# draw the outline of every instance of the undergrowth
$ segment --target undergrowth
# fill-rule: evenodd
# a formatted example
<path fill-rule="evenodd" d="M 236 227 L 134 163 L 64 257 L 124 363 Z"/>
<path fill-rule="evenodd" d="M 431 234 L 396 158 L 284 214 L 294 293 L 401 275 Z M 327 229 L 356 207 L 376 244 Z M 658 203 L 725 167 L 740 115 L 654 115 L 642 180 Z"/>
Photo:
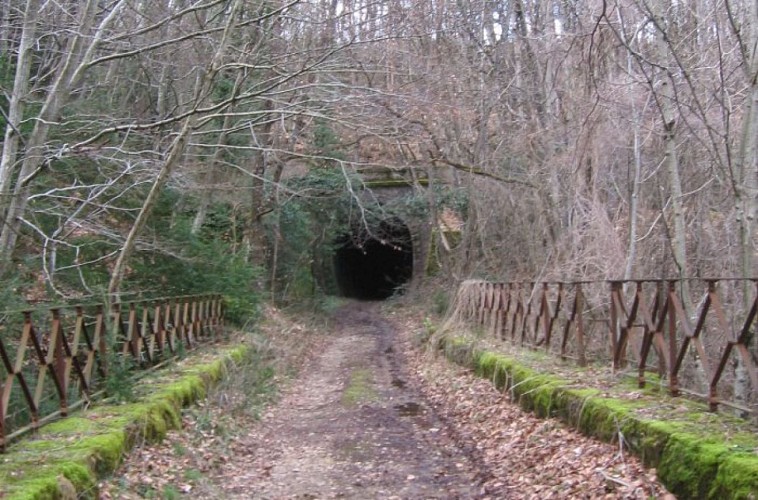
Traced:
<path fill-rule="evenodd" d="M 107 396 L 118 403 L 135 401 L 135 383 L 134 362 L 131 356 L 111 351 L 108 357 L 108 373 L 105 379 L 104 386 Z"/>
<path fill-rule="evenodd" d="M 224 380 L 215 387 L 209 398 L 220 407 L 225 408 L 231 416 L 247 415 L 259 419 L 261 410 L 276 397 L 276 355 L 269 341 L 261 336 L 249 334 L 248 341 L 254 346 L 243 360 L 230 368 Z"/>
<path fill-rule="evenodd" d="M 271 306 L 264 306 L 263 319 L 252 332 L 238 333 L 247 349 L 222 369 L 216 384 L 207 392 L 203 401 L 182 411 L 183 431 L 169 434 L 161 449 L 147 450 L 127 459 L 124 470 L 118 473 L 122 478 L 115 478 L 103 487 L 114 499 L 139 488 L 141 497 L 172 498 L 176 492 L 164 478 L 174 476 L 173 485 L 181 484 L 183 488 L 190 487 L 193 495 L 199 498 L 217 498 L 219 494 L 218 486 L 210 471 L 233 455 L 237 449 L 240 436 L 244 436 L 276 399 L 282 386 L 302 369 L 307 352 L 312 352 L 313 343 L 326 329 L 315 326 L 321 322 L 315 319 L 305 324 L 300 316 L 297 323 L 292 317 Z M 130 474 L 132 469 L 141 470 L 144 460 L 164 457 L 161 471 L 151 473 L 154 481 L 146 486 L 138 474 Z M 184 490 L 180 488 L 183 498 Z"/>
<path fill-rule="evenodd" d="M 755 448 L 754 430 L 749 423 L 721 414 L 709 414 L 702 404 L 682 399 L 670 400 L 663 394 L 650 390 L 630 389 L 617 374 L 603 374 L 602 369 L 591 369 L 592 377 L 588 378 L 588 369 L 563 365 L 544 353 L 522 350 L 509 344 L 494 345 L 486 341 L 482 327 L 467 325 L 454 313 L 438 327 L 427 318 L 423 326 L 431 352 L 442 352 L 449 360 L 472 369 L 480 376 L 491 380 L 498 389 L 509 392 L 513 401 L 542 418 L 557 417 L 585 434 L 607 442 L 619 443 L 638 455 L 648 467 L 656 467 L 659 477 L 668 489 L 682 498 L 756 498 L 758 482 L 758 461 L 752 452 Z M 465 307 L 466 298 L 459 294 L 458 301 Z"/>

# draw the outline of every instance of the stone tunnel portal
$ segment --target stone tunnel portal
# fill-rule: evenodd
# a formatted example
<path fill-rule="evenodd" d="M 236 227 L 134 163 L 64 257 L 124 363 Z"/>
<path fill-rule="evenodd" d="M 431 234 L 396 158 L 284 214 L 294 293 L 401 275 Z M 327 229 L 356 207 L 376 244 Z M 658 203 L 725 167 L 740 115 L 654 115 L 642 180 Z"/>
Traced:
<path fill-rule="evenodd" d="M 361 226 L 338 238 L 336 242 L 338 248 L 334 257 L 334 266 L 338 288 L 342 296 L 366 300 L 383 300 L 389 298 L 411 280 L 413 272 L 413 249 L 411 231 L 398 217 L 381 221 L 371 232 Z"/>

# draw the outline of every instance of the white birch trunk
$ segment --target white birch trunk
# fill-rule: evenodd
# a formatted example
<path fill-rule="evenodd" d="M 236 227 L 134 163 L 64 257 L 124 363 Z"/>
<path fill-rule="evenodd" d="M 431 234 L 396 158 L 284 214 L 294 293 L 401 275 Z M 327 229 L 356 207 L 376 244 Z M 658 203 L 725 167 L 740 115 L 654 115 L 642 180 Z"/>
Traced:
<path fill-rule="evenodd" d="M 674 98 L 672 85 L 667 74 L 661 82 L 661 95 L 665 150 L 664 155 L 664 163 L 668 176 L 672 210 L 673 233 L 671 237 L 672 252 L 678 271 L 679 276 L 683 278 L 687 276 L 686 226 L 678 158 L 676 147 L 676 117 L 674 107 Z"/>

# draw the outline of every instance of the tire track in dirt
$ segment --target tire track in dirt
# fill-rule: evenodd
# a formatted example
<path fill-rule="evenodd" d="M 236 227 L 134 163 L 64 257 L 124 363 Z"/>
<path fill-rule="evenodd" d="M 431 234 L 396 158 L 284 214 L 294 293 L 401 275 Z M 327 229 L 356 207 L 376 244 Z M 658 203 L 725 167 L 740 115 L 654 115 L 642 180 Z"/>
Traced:
<path fill-rule="evenodd" d="M 226 498 L 480 498 L 481 464 L 474 464 L 470 456 L 457 447 L 447 430 L 408 378 L 403 353 L 393 344 L 396 333 L 392 324 L 382 318 L 378 304 L 351 302 L 337 311 L 335 330 L 322 352 L 303 368 L 299 380 L 290 386 L 280 401 L 265 414 L 260 424 L 250 431 L 238 449 L 249 450 L 248 454 L 230 457 L 236 471 L 246 470 L 230 478 L 222 469 L 217 477 L 227 477 L 220 487 Z"/>

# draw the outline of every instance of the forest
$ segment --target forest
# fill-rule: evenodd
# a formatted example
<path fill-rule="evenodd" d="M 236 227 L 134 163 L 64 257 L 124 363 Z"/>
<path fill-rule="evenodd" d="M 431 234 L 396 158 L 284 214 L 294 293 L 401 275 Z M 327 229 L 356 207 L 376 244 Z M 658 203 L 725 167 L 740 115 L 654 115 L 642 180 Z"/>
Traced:
<path fill-rule="evenodd" d="M 224 291 L 233 310 L 243 310 L 255 294 L 284 304 L 314 300 L 336 291 L 330 261 L 348 233 L 375 235 L 387 217 L 425 221 L 415 228 L 429 273 L 448 283 L 472 277 L 502 280 L 585 280 L 704 277 L 754 278 L 758 191 L 758 5 L 750 0 L 473 0 L 272 0 L 1 0 L 0 7 L 0 120 L 3 131 L 0 171 L 0 268 L 5 309 L 29 302 L 62 302 Z M 387 204 L 371 194 L 368 175 L 404 180 L 411 194 Z M 461 222 L 454 235 L 439 223 L 445 216 Z"/>
<path fill-rule="evenodd" d="M 6 436 L 35 428 L 53 413 L 65 415 L 75 391 L 89 398 L 91 388 L 118 400 L 134 367 L 183 356 L 203 311 L 214 310 L 213 327 L 233 325 L 234 334 L 268 328 L 271 343 L 245 341 L 251 360 L 240 372 L 234 389 L 273 391 L 274 366 L 266 364 L 279 350 L 301 367 L 307 350 L 324 357 L 325 371 L 302 390 L 309 411 L 286 414 L 282 422 L 296 422 L 326 405 L 315 397 L 339 395 L 345 386 L 368 386 L 369 376 L 381 366 L 384 394 L 408 396 L 413 378 L 396 377 L 404 357 L 388 340 L 419 337 L 419 346 L 433 343 L 465 323 L 475 344 L 498 338 L 538 354 L 575 353 L 581 371 L 576 380 L 591 379 L 598 365 L 648 388 L 697 396 L 714 410 L 755 418 L 758 403 L 758 0 L 0 0 L 0 449 Z M 686 457 L 674 448 L 672 460 L 694 484 L 709 478 L 691 460 L 713 453 L 710 439 Z M 320 416 L 306 439 L 275 428 L 277 438 L 248 448 L 265 450 L 282 435 L 286 448 L 296 449 L 314 435 L 313 450 L 324 443 Z M 353 427 L 356 444 L 365 429 L 395 429 L 400 418 L 357 426 L 350 405 L 338 400 L 339 413 Z M 575 458 L 587 474 L 597 473 L 573 440 L 540 438 L 558 447 L 557 456 Z M 433 377 L 432 393 L 449 396 L 451 407 L 471 396 L 450 392 L 459 386 L 453 377 Z M 615 444 L 604 456 L 623 456 L 626 413 L 612 414 Z M 492 457 L 507 474 L 506 457 L 534 471 L 546 470 L 544 457 L 527 461 L 510 451 Z M 505 422 L 501 408 L 480 421 L 486 432 L 471 448 L 493 441 L 493 421 Z M 306 310 L 325 324 L 312 336 L 299 320 L 290 320 Z M 419 310 L 395 315 L 401 302 L 344 301 L 334 297 L 402 300 Z M 180 316 L 179 296 L 213 296 Z M 754 451 L 730 442 L 723 456 Z M 541 449 L 523 432 L 523 451 Z M 31 471 L 47 458 L 35 450 Z M 544 367 L 565 366 L 557 354 Z M 352 427 L 332 425 L 342 439 Z M 749 476 L 734 468 L 735 485 Z M 500 361 L 490 357 L 494 383 Z M 395 486 L 414 474 L 400 470 Z M 218 415 L 236 416 L 221 404 Z M 254 470 L 244 459 L 237 470 Z M 580 417 L 590 397 L 582 395 Z"/>

